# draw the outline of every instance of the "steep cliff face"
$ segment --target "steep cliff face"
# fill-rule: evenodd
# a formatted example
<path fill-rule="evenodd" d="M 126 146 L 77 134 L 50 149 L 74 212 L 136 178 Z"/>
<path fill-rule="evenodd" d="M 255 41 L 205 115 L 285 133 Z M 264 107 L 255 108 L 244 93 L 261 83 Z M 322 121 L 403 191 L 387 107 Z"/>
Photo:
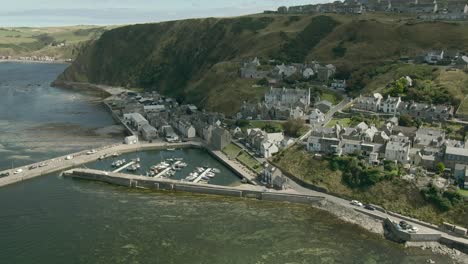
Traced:
<path fill-rule="evenodd" d="M 413 55 L 423 50 L 434 48 L 454 48 L 468 51 L 468 28 L 467 24 L 438 22 L 428 23 L 413 23 L 393 17 L 361 16 L 318 15 L 254 15 L 245 17 L 218 19 L 213 18 L 186 20 L 121 27 L 104 33 L 99 40 L 94 41 L 80 54 L 75 62 L 59 77 L 58 81 L 74 81 L 154 89 L 161 92 L 210 109 L 231 113 L 235 112 L 243 100 L 252 100 L 260 97 L 263 90 L 252 87 L 254 81 L 238 79 L 238 63 L 243 59 L 256 56 L 297 62 L 315 59 L 324 62 L 335 63 L 349 73 L 366 64 L 397 59 L 402 55 Z"/>

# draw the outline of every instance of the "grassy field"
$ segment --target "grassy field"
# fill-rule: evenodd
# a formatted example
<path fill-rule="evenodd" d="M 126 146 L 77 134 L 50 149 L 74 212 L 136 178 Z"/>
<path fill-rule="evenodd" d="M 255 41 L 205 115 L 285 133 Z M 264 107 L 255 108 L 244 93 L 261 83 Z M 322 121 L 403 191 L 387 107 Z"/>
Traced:
<path fill-rule="evenodd" d="M 332 91 L 328 90 L 322 90 L 320 98 L 322 100 L 326 100 L 334 104 L 335 105 L 341 102 L 342 100 L 342 96 Z"/>
<path fill-rule="evenodd" d="M 369 188 L 363 189 L 354 189 L 349 187 L 343 183 L 341 171 L 332 171 L 327 159 L 322 160 L 314 159 L 313 155 L 298 147 L 295 147 L 281 153 L 274 158 L 274 163 L 282 169 L 294 175 L 298 178 L 308 183 L 325 188 L 331 192 L 345 198 L 359 200 L 363 202 L 377 204 L 389 210 L 434 223 L 439 223 L 446 221 L 466 226 L 466 219 L 468 219 L 468 203 L 453 208 L 449 211 L 443 212 L 439 210 L 434 206 L 426 202 L 417 188 L 411 184 L 401 179 L 385 180 Z"/>
<path fill-rule="evenodd" d="M 69 27 L 27 28 L 29 27 L 15 28 L 0 28 L 0 55 L 7 56 L 30 56 L 34 55 L 39 56 L 54 56 L 60 58 L 68 58 L 74 56 L 74 50 L 82 43 L 89 40 L 98 38 L 103 32 L 114 27 L 82 26 L 71 26 Z M 57 47 L 52 44 L 66 43 L 66 47 Z"/>
<path fill-rule="evenodd" d="M 327 127 L 331 128 L 335 126 L 338 123 L 343 126 L 346 127 L 347 127 L 351 126 L 352 122 L 351 118 L 333 118 L 327 125 Z"/>
<path fill-rule="evenodd" d="M 463 196 L 468 197 L 468 190 L 460 189 L 459 191 Z"/>
<path fill-rule="evenodd" d="M 232 143 L 228 145 L 222 150 L 230 159 L 235 159 L 239 154 L 242 150 L 241 148 L 236 145 Z"/>
<path fill-rule="evenodd" d="M 232 143 L 228 145 L 222 150 L 230 159 L 236 159 L 244 165 L 253 171 L 260 173 L 262 169 L 262 164 L 259 163 L 256 159 L 236 145 Z"/>
<path fill-rule="evenodd" d="M 253 157 L 244 151 L 242 153 L 237 156 L 237 160 L 250 169 L 258 173 L 260 173 L 262 170 L 262 164 L 261 164 Z"/>

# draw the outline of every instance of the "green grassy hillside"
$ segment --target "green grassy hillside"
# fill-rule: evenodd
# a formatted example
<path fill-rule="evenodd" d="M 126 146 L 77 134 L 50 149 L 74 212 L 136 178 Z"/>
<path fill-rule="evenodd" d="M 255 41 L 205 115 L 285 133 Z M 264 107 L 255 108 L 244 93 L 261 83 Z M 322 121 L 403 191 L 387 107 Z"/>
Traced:
<path fill-rule="evenodd" d="M 353 78 L 353 72 L 369 70 L 405 55 L 411 56 L 432 48 L 452 48 L 468 52 L 468 27 L 467 23 L 427 22 L 419 22 L 410 17 L 382 14 L 371 14 L 359 16 L 347 15 L 263 15 L 217 19 L 213 18 L 185 20 L 160 23 L 129 26 L 107 31 L 82 52 L 74 64 L 64 72 L 58 81 L 79 81 L 151 89 L 197 104 L 210 110 L 216 110 L 231 114 L 235 112 L 241 101 L 258 97 L 262 90 L 252 87 L 252 81 L 238 80 L 238 63 L 243 59 L 257 56 L 297 62 L 312 60 L 338 65 L 339 75 Z M 351 78 L 350 82 L 355 90 L 360 90 L 369 82 L 353 81 Z"/>
<path fill-rule="evenodd" d="M 12 56 L 16 57 L 21 56 L 52 56 L 63 59 L 72 58 L 76 56 L 82 44 L 87 41 L 99 38 L 102 33 L 110 28 L 106 27 L 88 26 L 74 26 L 70 27 L 29 28 L 27 27 L 15 28 L 0 28 L 0 56 Z M 57 47 L 58 43 L 65 43 L 65 47 Z"/>

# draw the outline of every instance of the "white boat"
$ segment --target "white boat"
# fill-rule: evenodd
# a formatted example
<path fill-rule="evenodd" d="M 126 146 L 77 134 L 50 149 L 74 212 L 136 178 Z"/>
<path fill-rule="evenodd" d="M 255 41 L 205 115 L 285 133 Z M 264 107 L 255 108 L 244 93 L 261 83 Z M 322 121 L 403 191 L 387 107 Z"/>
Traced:
<path fill-rule="evenodd" d="M 174 160 L 179 161 L 183 161 L 183 158 L 174 158 Z"/>
<path fill-rule="evenodd" d="M 186 180 L 191 181 L 195 180 L 199 175 L 197 172 L 193 172 L 194 173 L 190 173 L 188 177 L 186 177 Z"/>
<path fill-rule="evenodd" d="M 207 172 L 206 175 L 206 176 L 210 178 L 214 178 L 215 176 L 215 174 L 211 172 Z"/>
<path fill-rule="evenodd" d="M 214 169 L 213 167 L 212 172 L 217 173 L 221 173 L 221 171 L 219 169 L 215 168 Z"/>
<path fill-rule="evenodd" d="M 177 149 L 173 148 L 168 148 L 165 150 L 170 151 L 175 151 Z"/>

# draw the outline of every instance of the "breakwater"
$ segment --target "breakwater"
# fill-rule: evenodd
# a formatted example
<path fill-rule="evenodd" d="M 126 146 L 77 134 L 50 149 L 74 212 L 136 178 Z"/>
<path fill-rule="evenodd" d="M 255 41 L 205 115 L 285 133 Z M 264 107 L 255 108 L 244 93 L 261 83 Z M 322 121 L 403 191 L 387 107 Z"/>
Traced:
<path fill-rule="evenodd" d="M 69 177 L 97 181 L 133 188 L 151 189 L 161 191 L 187 192 L 204 194 L 225 196 L 243 198 L 249 198 L 261 200 L 281 202 L 287 202 L 305 204 L 318 203 L 325 198 L 320 196 L 304 195 L 297 194 L 284 191 L 277 191 L 269 190 L 263 187 L 249 185 L 245 185 L 238 187 L 233 187 L 209 185 L 192 183 L 159 178 L 150 178 L 142 176 L 137 176 L 128 174 L 114 173 L 104 171 L 87 169 L 76 169 L 65 172 L 63 175 Z"/>

